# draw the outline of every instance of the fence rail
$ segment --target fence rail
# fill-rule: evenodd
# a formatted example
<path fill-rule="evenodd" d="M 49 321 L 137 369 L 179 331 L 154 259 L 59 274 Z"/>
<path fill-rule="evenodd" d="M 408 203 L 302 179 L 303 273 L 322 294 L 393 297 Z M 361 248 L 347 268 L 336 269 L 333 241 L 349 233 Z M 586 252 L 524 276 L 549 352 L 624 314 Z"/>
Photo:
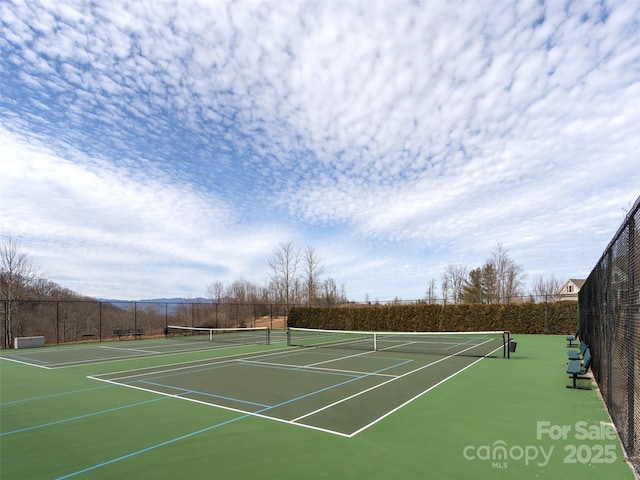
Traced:
<path fill-rule="evenodd" d="M 579 294 L 579 321 L 581 337 L 590 347 L 593 354 L 592 370 L 610 414 L 615 424 L 624 447 L 636 470 L 640 473 L 640 282 L 640 196 L 587 279 Z"/>

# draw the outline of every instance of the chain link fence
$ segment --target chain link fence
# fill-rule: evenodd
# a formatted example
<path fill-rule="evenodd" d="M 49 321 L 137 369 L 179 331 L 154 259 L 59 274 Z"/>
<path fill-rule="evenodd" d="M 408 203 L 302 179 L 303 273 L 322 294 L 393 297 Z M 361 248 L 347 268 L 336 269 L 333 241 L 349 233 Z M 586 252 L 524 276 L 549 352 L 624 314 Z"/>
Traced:
<path fill-rule="evenodd" d="M 579 292 L 579 319 L 580 337 L 590 348 L 593 355 L 592 371 L 627 454 L 636 469 L 640 474 L 640 374 L 640 233 L 638 229 L 640 222 L 640 196 Z"/>
<path fill-rule="evenodd" d="M 142 330 L 144 337 L 162 336 L 167 325 L 215 328 L 264 326 L 273 329 L 284 329 L 287 325 L 287 314 L 292 305 L 288 306 L 278 303 L 249 303 L 192 301 L 162 302 L 75 300 L 22 300 L 0 301 L 0 331 L 2 335 L 1 348 L 12 348 L 15 337 L 44 336 L 47 345 L 96 341 L 106 341 L 118 338 L 115 330 Z M 529 296 L 513 298 L 510 303 L 492 305 L 509 319 L 515 321 L 523 321 L 523 314 L 529 323 L 537 325 L 536 333 L 568 334 L 574 332 L 575 326 L 566 327 L 566 315 L 574 316 L 576 302 L 555 301 L 555 296 L 546 295 L 538 297 Z M 472 317 L 481 313 L 476 305 L 455 305 L 440 299 L 429 302 L 424 300 L 373 302 L 348 302 L 332 305 L 328 308 L 350 308 L 357 309 L 374 306 L 415 305 L 431 304 L 442 306 L 445 317 L 459 310 Z M 516 308 L 529 305 L 528 309 Z"/>
<path fill-rule="evenodd" d="M 0 328 L 3 334 L 3 348 L 12 348 L 12 339 L 16 337 L 44 336 L 46 345 L 111 340 L 117 337 L 116 330 L 142 330 L 144 337 L 163 336 L 167 325 L 196 327 L 219 328 L 265 326 L 274 329 L 282 329 L 286 327 L 284 306 L 277 304 L 250 303 L 179 302 L 175 303 L 155 302 L 76 301 L 58 300 L 17 300 L 0 302 Z"/>

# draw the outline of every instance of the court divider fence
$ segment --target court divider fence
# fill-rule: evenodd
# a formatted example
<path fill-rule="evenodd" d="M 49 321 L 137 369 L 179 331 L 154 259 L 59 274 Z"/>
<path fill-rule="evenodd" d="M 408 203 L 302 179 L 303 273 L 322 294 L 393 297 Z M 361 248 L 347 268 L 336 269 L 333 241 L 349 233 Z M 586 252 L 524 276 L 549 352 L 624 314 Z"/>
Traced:
<path fill-rule="evenodd" d="M 590 347 L 592 354 L 591 368 L 626 452 L 636 469 L 640 474 L 640 233 L 638 229 L 640 224 L 640 201 L 639 197 L 585 282 L 579 293 L 579 317 L 580 339 Z"/>

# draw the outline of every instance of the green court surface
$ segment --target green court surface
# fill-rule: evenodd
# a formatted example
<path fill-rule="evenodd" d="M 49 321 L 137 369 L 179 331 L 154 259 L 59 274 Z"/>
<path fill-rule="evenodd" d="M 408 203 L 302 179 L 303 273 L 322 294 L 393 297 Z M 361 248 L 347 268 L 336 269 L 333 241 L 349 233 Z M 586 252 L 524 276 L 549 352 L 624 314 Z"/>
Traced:
<path fill-rule="evenodd" d="M 223 479 L 426 479 L 532 479 L 537 478 L 634 479 L 595 385 L 590 391 L 564 388 L 571 383 L 564 371 L 567 356 L 564 336 L 517 336 L 518 347 L 511 359 L 482 358 L 387 351 L 375 352 L 287 347 L 282 332 L 272 335 L 272 345 L 238 346 L 191 342 L 191 346 L 165 339 L 133 340 L 0 352 L 0 477 L 8 479 L 216 478 Z"/>

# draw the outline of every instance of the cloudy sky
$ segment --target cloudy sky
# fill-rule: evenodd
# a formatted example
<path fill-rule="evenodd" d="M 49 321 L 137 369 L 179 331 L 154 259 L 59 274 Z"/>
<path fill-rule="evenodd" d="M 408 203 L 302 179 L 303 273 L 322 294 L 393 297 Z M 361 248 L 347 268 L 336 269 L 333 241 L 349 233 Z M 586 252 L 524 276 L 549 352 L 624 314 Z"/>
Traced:
<path fill-rule="evenodd" d="M 447 264 L 481 266 L 500 242 L 531 279 L 541 276 L 586 278 L 640 193 L 640 5 L 637 1 L 350 1 L 111 1 L 8 1 L 0 2 L 0 236 L 14 238 L 45 277 L 82 294 L 110 298 L 198 297 L 215 281 L 230 282 L 240 277 L 264 285 L 269 275 L 267 263 L 283 241 L 314 248 L 323 261 L 325 274 L 344 286 L 351 300 L 420 299 L 432 277 L 438 281 Z"/>

